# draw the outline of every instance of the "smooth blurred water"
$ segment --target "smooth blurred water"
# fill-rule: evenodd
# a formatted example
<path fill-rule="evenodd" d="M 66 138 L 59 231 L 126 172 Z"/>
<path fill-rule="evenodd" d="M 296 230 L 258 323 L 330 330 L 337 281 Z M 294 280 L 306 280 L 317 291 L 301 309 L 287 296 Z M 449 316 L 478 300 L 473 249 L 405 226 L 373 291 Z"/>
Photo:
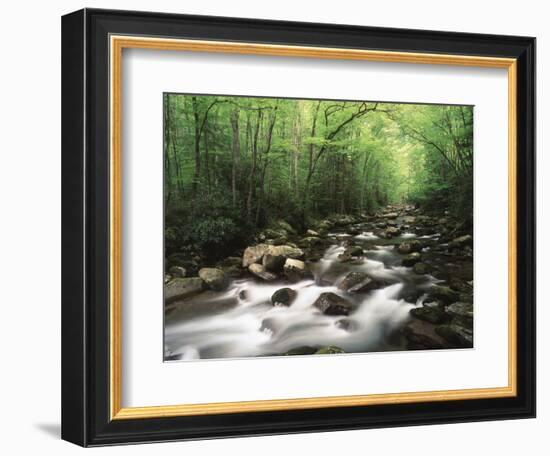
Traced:
<path fill-rule="evenodd" d="M 392 245 L 376 245 L 377 238 L 373 233 L 366 232 L 355 236 L 355 241 L 364 241 L 365 258 L 359 262 L 341 263 L 337 257 L 345 250 L 342 239 L 352 237 L 344 233 L 331 233 L 335 243 L 329 247 L 321 260 L 310 265 L 315 278 L 290 285 L 281 281 L 277 283 L 260 283 L 252 279 L 235 280 L 227 291 L 218 293 L 204 293 L 194 299 L 194 306 L 202 310 L 195 314 L 177 310 L 166 319 L 165 334 L 165 355 L 172 359 L 192 360 L 197 359 L 232 358 L 278 355 L 301 346 L 317 347 L 331 345 L 339 347 L 348 353 L 404 349 L 394 332 L 408 321 L 410 309 L 421 303 L 422 296 L 415 302 L 408 302 L 399 297 L 408 295 L 405 291 L 426 289 L 436 280 L 429 276 L 418 276 L 409 268 L 399 266 L 401 258 L 394 250 Z M 366 272 L 372 277 L 391 283 L 386 287 L 367 293 L 347 293 L 338 289 L 338 285 L 350 271 Z M 356 310 L 348 316 L 328 316 L 321 313 L 313 304 L 320 294 L 326 292 L 333 292 L 354 303 Z M 284 287 L 289 287 L 297 291 L 297 297 L 289 307 L 272 305 L 271 297 L 275 291 Z M 407 239 L 414 237 L 407 234 L 402 238 Z"/>

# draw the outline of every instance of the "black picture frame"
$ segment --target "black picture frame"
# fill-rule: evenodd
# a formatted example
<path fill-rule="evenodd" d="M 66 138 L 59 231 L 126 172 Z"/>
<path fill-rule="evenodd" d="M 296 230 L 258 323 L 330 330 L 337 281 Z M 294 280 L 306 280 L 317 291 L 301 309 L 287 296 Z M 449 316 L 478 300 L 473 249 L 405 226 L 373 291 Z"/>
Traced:
<path fill-rule="evenodd" d="M 162 441 L 419 425 L 535 417 L 535 38 L 488 35 L 215 17 L 90 9 L 85 9 L 64 16 L 62 20 L 62 374 L 62 438 L 79 445 L 90 446 Z M 517 346 L 517 393 L 515 397 L 426 402 L 176 417 L 110 420 L 109 280 L 109 38 L 113 34 L 246 42 L 391 51 L 517 58 L 517 221 Z"/>

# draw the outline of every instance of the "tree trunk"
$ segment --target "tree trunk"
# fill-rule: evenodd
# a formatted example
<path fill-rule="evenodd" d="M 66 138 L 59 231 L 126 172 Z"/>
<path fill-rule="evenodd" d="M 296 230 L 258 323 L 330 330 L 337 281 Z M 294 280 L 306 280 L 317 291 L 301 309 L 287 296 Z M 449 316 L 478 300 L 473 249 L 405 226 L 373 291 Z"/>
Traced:
<path fill-rule="evenodd" d="M 210 159 L 209 155 L 208 134 L 208 129 L 205 129 L 203 134 L 204 148 L 204 156 L 205 172 L 207 184 L 207 193 L 210 194 L 211 192 L 211 180 Z"/>
<path fill-rule="evenodd" d="M 170 136 L 170 141 L 172 148 L 172 152 L 175 171 L 174 175 L 175 175 L 176 184 L 175 186 L 180 197 L 184 196 L 183 195 L 183 184 L 181 176 L 180 166 L 178 157 L 177 136 L 177 119 L 171 114 L 173 109 L 177 114 L 176 106 L 172 107 L 172 103 L 170 101 L 170 96 L 167 96 L 167 125 L 169 126 Z M 177 104 L 177 98 L 175 98 L 176 102 Z"/>
<path fill-rule="evenodd" d="M 230 115 L 230 119 L 232 130 L 232 172 L 231 176 L 232 194 L 233 207 L 237 207 L 237 175 L 239 166 L 240 150 L 239 127 L 239 109 L 235 108 Z"/>
<path fill-rule="evenodd" d="M 308 172 L 306 178 L 305 186 L 302 201 L 302 219 L 305 223 L 305 221 L 307 214 L 307 210 L 309 194 L 309 190 L 314 169 L 314 144 L 310 143 L 309 147 L 308 168 Z M 311 137 L 314 138 L 316 133 L 317 118 L 321 103 L 321 101 L 318 101 L 314 114 L 312 122 L 311 133 Z"/>
<path fill-rule="evenodd" d="M 193 183 L 193 194 L 196 195 L 197 194 L 200 177 L 201 169 L 200 141 L 201 132 L 197 102 L 196 97 L 192 97 L 192 102 L 194 121 L 194 153 L 195 167 Z"/>
<path fill-rule="evenodd" d="M 169 120 L 168 104 L 169 96 L 165 93 L 163 102 L 164 120 L 164 146 L 165 180 L 165 188 L 164 190 L 165 194 L 164 203 L 165 213 L 167 209 L 171 199 L 172 193 L 172 174 L 170 157 L 169 152 L 170 127 Z"/>
<path fill-rule="evenodd" d="M 367 175 L 368 163 L 370 159 L 371 154 L 367 150 L 365 153 L 365 157 L 363 165 L 361 182 L 360 193 L 360 212 L 363 213 L 365 209 L 365 197 L 367 186 Z"/>
<path fill-rule="evenodd" d="M 255 222 L 256 226 L 258 225 L 259 221 L 260 213 L 262 206 L 264 198 L 265 190 L 265 178 L 269 164 L 269 153 L 271 148 L 273 131 L 276 119 L 276 107 L 275 110 L 272 114 L 268 127 L 266 142 L 266 146 L 264 156 L 264 163 L 262 171 L 260 177 L 260 191 L 257 203 Z"/>
<path fill-rule="evenodd" d="M 252 164 L 249 181 L 249 185 L 247 201 L 247 216 L 249 221 L 252 221 L 252 206 L 253 194 L 255 189 L 256 179 L 257 157 L 258 136 L 259 134 L 262 112 L 261 110 L 258 110 L 257 120 L 255 128 L 254 135 L 252 143 Z"/>
<path fill-rule="evenodd" d="M 298 201 L 300 197 L 299 191 L 298 170 L 299 155 L 300 131 L 300 125 L 299 118 L 298 115 L 294 122 L 293 127 L 293 145 L 291 165 L 290 164 L 291 170 L 290 177 L 291 187 L 295 193 L 295 197 Z"/>

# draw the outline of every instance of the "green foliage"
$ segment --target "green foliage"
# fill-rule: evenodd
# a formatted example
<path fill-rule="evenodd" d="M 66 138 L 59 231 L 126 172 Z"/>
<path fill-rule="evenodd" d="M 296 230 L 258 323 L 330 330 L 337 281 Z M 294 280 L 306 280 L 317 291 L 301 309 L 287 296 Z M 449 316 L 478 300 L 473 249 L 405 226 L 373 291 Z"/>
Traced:
<path fill-rule="evenodd" d="M 450 210 L 458 218 L 471 218 L 473 187 L 473 109 L 469 107 L 356 102 L 180 95 L 166 95 L 164 100 L 165 122 L 165 163 L 166 249 L 174 252 L 197 251 L 212 257 L 242 247 L 253 233 L 277 219 L 285 219 L 304 231 L 312 222 L 332 214 L 373 212 L 389 203 L 412 202 L 434 211 Z"/>
<path fill-rule="evenodd" d="M 203 195 L 191 204 L 172 210 L 167 214 L 165 224 L 165 249 L 168 255 L 174 252 L 201 253 L 208 259 L 216 260 L 232 253 L 238 247 L 246 244 L 253 229 L 243 217 L 239 210 L 232 208 L 230 199 L 225 195 L 224 194 Z"/>
<path fill-rule="evenodd" d="M 457 106 L 413 106 L 404 106 L 394 118 L 402 133 L 404 140 L 414 145 L 410 155 L 409 169 L 411 174 L 408 199 L 424 207 L 425 209 L 435 211 L 444 209 L 448 210 L 458 218 L 466 220 L 472 218 L 473 204 L 473 112 L 471 107 Z"/>
<path fill-rule="evenodd" d="M 199 220 L 193 223 L 188 233 L 188 238 L 190 242 L 194 243 L 203 251 L 211 255 L 215 254 L 218 249 L 222 249 L 227 245 L 231 245 L 240 235 L 238 226 L 233 219 L 225 217 L 207 217 Z"/>

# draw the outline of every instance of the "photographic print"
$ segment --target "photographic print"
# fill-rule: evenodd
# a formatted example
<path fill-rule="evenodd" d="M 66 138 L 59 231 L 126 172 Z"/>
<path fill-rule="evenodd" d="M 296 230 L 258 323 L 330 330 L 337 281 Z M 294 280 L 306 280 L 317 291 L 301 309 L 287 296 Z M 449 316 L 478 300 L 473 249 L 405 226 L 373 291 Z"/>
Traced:
<path fill-rule="evenodd" d="M 535 37 L 353 26 L 85 8 L 62 17 L 62 439 L 85 447 L 157 442 L 527 418 L 536 416 L 536 370 Z"/>
<path fill-rule="evenodd" d="M 163 97 L 164 151 L 164 361 L 304 355 L 334 355 L 371 352 L 473 348 L 473 106 L 254 97 L 166 93 Z"/>

